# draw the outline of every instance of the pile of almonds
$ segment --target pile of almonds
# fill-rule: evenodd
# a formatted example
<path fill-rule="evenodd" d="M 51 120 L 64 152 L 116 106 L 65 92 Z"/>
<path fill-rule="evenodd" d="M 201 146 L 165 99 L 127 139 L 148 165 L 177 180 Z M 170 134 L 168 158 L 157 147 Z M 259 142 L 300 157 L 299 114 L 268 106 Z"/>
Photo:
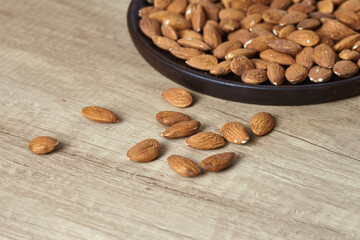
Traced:
<path fill-rule="evenodd" d="M 223 125 L 220 131 L 221 135 L 213 132 L 198 132 L 201 125 L 199 121 L 193 120 L 187 115 L 183 113 L 172 111 L 162 111 L 156 114 L 156 120 L 163 125 L 169 127 L 161 134 L 165 138 L 170 139 L 186 137 L 186 145 L 195 149 L 206 150 L 219 148 L 225 146 L 225 140 L 231 143 L 238 144 L 244 144 L 249 140 L 249 136 L 245 127 L 240 122 L 230 122 Z M 159 157 L 162 149 L 160 143 L 154 139 L 146 139 L 136 144 L 127 151 L 126 155 L 129 160 L 142 163 L 152 161 Z M 198 164 L 191 160 L 182 156 L 174 155 L 170 155 L 167 160 L 170 167 L 179 174 L 185 177 L 192 177 L 201 173 L 201 169 Z M 200 166 L 207 171 L 217 172 L 231 166 L 234 161 L 236 154 L 232 152 L 225 152 L 209 156 L 200 162 Z M 189 107 L 193 101 L 191 94 L 183 88 L 169 88 L 162 93 L 162 98 L 172 105 L 181 108 Z M 101 107 L 93 106 L 82 108 L 81 114 L 85 117 L 93 121 L 101 123 L 114 123 L 119 121 L 117 115 L 110 110 Z M 275 124 L 274 117 L 268 113 L 262 112 L 255 115 L 250 121 L 250 129 L 255 135 L 260 136 L 267 134 L 272 130 Z M 34 139 L 29 143 L 29 149 L 36 154 L 45 154 L 54 151 L 59 142 L 55 139 L 47 136 L 42 136 Z"/>
<path fill-rule="evenodd" d="M 185 60 L 188 65 L 194 68 L 207 71 L 216 76 L 222 75 L 233 74 L 240 76 L 242 81 L 249 84 L 260 84 L 268 81 L 274 85 L 282 85 L 286 80 L 291 84 L 298 84 L 309 78 L 312 82 L 319 83 L 329 81 L 334 74 L 343 78 L 348 78 L 357 74 L 360 66 L 360 0 L 237 0 L 146 0 L 151 4 L 139 10 L 140 22 L 140 28 L 147 37 L 151 38 L 154 44 L 160 48 L 169 52 L 176 57 Z"/>

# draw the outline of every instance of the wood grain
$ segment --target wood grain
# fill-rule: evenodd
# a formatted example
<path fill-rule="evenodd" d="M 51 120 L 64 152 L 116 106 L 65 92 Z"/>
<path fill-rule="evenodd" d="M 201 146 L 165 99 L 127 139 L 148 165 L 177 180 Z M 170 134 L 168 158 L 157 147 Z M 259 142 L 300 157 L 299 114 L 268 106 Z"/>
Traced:
<path fill-rule="evenodd" d="M 360 239 L 360 97 L 326 104 L 294 107 L 259 106 L 226 101 L 192 92 L 196 100 L 194 105 L 181 111 L 202 122 L 202 130 L 218 132 L 223 124 L 229 121 L 238 121 L 246 125 L 253 115 L 261 111 L 271 112 L 276 118 L 275 130 L 265 137 L 250 136 L 252 140 L 243 146 L 228 144 L 223 149 L 204 151 L 191 149 L 184 144 L 184 139 L 168 140 L 160 137 L 165 128 L 155 121 L 155 114 L 162 110 L 178 110 L 161 99 L 161 93 L 164 89 L 177 86 L 151 68 L 140 56 L 132 44 L 126 29 L 126 11 L 129 1 L 24 0 L 10 1 L 0 0 L 0 142 L 0 239 Z M 173 172 L 165 161 L 171 154 L 179 154 L 199 162 L 210 155 L 227 151 L 237 152 L 236 165 L 220 173 L 205 173 L 198 177 L 186 179 Z M 132 163 L 124 155 L 133 144 L 147 138 L 156 138 L 165 147 L 160 159 L 144 164 Z M 99 124 L 81 117 L 80 110 L 87 105 L 98 105 L 112 110 L 121 118 L 117 124 Z M 61 141 L 58 150 L 48 155 L 38 156 L 30 152 L 27 147 L 29 141 L 38 135 L 49 135 Z"/>

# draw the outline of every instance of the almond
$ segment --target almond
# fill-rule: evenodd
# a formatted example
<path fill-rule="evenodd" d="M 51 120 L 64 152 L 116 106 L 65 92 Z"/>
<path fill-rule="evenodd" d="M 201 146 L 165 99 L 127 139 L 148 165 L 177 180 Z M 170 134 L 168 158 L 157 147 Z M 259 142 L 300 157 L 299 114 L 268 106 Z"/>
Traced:
<path fill-rule="evenodd" d="M 268 49 L 260 53 L 260 58 L 266 60 L 270 62 L 276 62 L 282 65 L 290 65 L 295 63 L 295 62 L 294 58 L 287 54 L 278 52 L 272 49 Z"/>
<path fill-rule="evenodd" d="M 193 120 L 191 121 L 187 121 L 179 122 L 173 125 L 162 133 L 162 136 L 166 138 L 179 138 L 189 136 L 194 134 L 197 132 L 201 125 L 199 121 L 195 121 Z"/>
<path fill-rule="evenodd" d="M 225 145 L 225 141 L 223 137 L 217 134 L 210 132 L 200 132 L 190 137 L 186 140 L 186 144 L 191 147 L 196 149 L 200 149 L 204 150 L 213 149 L 219 148 Z"/>
<path fill-rule="evenodd" d="M 305 47 L 301 52 L 296 55 L 296 63 L 302 65 L 308 69 L 309 69 L 313 66 L 313 62 L 312 58 L 313 48 L 309 47 Z"/>
<path fill-rule="evenodd" d="M 334 40 L 339 40 L 343 39 L 347 37 L 355 34 L 355 32 L 351 29 L 345 25 L 335 20 L 329 19 L 327 21 L 323 23 L 322 27 L 319 29 L 322 33 L 324 35 Z"/>
<path fill-rule="evenodd" d="M 334 14 L 335 17 L 341 22 L 352 28 L 353 30 L 358 31 L 360 30 L 360 16 L 354 12 L 350 10 L 344 9 L 339 9 L 341 10 L 337 10 Z"/>
<path fill-rule="evenodd" d="M 254 65 L 256 69 L 267 69 L 269 62 L 265 60 L 261 59 L 254 58 L 252 59 L 251 60 Z"/>
<path fill-rule="evenodd" d="M 192 67 L 200 70 L 204 70 L 208 71 L 218 64 L 218 61 L 216 57 L 212 55 L 206 54 L 202 54 L 204 55 L 201 55 L 193 57 L 186 61 L 186 65 L 187 64 Z"/>
<path fill-rule="evenodd" d="M 187 6 L 187 0 L 174 0 L 168 5 L 167 10 L 167 11 L 171 12 L 175 12 L 180 14 L 184 14 Z"/>
<path fill-rule="evenodd" d="M 164 17 L 162 23 L 165 24 L 172 26 L 174 29 L 179 30 L 187 29 L 191 28 L 191 22 L 187 20 L 183 17 L 178 17 L 171 15 Z"/>
<path fill-rule="evenodd" d="M 280 9 L 284 10 L 288 8 L 292 3 L 292 1 L 290 0 L 273 0 L 270 6 L 271 9 Z"/>
<path fill-rule="evenodd" d="M 197 3 L 191 3 L 186 7 L 185 14 L 185 19 L 187 20 L 191 20 L 194 13 L 198 5 Z"/>
<path fill-rule="evenodd" d="M 187 158 L 177 155 L 172 155 L 167 158 L 167 159 L 169 166 L 177 173 L 185 177 L 193 177 L 199 175 L 201 172 L 201 170 L 199 166 L 193 161 Z"/>
<path fill-rule="evenodd" d="M 334 18 L 332 19 L 336 18 L 331 14 L 329 13 L 317 12 L 312 12 L 308 14 L 310 18 L 314 19 L 318 19 L 319 20 L 323 18 Z"/>
<path fill-rule="evenodd" d="M 323 0 L 325 1 L 321 1 L 317 2 L 317 7 L 319 12 L 330 13 L 332 13 L 334 10 L 334 4 L 333 2 L 328 0 Z"/>
<path fill-rule="evenodd" d="M 280 52 L 292 55 L 292 56 L 296 56 L 302 49 L 302 48 L 300 45 L 300 44 L 287 40 L 283 39 L 276 39 L 272 40 L 269 40 L 268 42 L 268 46 L 273 49 L 279 52 Z"/>
<path fill-rule="evenodd" d="M 360 53 L 356 51 L 352 50 L 346 49 L 344 50 L 342 50 L 339 54 L 340 59 L 347 60 L 355 61 L 359 60 L 360 56 Z"/>
<path fill-rule="evenodd" d="M 160 123 L 166 126 L 171 126 L 179 122 L 185 121 L 189 121 L 190 119 L 191 118 L 187 115 L 179 112 L 171 111 L 162 111 L 158 113 L 157 112 L 155 119 Z"/>
<path fill-rule="evenodd" d="M 270 48 L 268 45 L 268 41 L 276 39 L 276 36 L 272 35 L 262 35 L 250 40 L 244 44 L 244 48 L 247 48 L 257 50 L 255 51 L 260 52 Z"/>
<path fill-rule="evenodd" d="M 265 22 L 275 24 L 279 24 L 280 19 L 285 15 L 287 14 L 287 12 L 283 10 L 278 9 L 274 9 L 272 8 L 265 11 L 264 12 L 262 16 Z"/>
<path fill-rule="evenodd" d="M 217 172 L 227 168 L 231 166 L 233 163 L 236 156 L 236 153 L 232 152 L 224 152 L 226 153 L 222 153 L 216 154 L 206 158 L 200 162 L 200 166 L 204 169 L 208 171 Z"/>
<path fill-rule="evenodd" d="M 319 65 L 320 66 L 327 68 L 333 68 L 334 65 L 336 61 L 336 54 L 332 48 L 326 44 L 321 44 L 317 46 L 313 49 L 312 56 L 313 61 Z"/>
<path fill-rule="evenodd" d="M 216 65 L 211 69 L 210 70 L 210 74 L 218 76 L 219 75 L 226 75 L 230 73 L 231 73 L 231 71 L 230 67 L 231 61 L 223 61 Z"/>
<path fill-rule="evenodd" d="M 193 99 L 191 95 L 187 90 L 180 88 L 170 88 L 162 92 L 162 96 L 164 100 L 165 100 L 172 105 L 176 107 L 183 108 L 190 106 L 193 100 Z"/>
<path fill-rule="evenodd" d="M 350 10 L 355 12 L 360 11 L 360 0 L 347 0 L 349 1 L 344 1 L 339 7 L 339 9 L 345 9 Z"/>
<path fill-rule="evenodd" d="M 170 51 L 169 50 L 176 47 L 180 47 L 180 45 L 175 41 L 169 38 L 160 36 L 153 36 L 152 39 L 153 43 L 158 47 L 164 50 Z"/>
<path fill-rule="evenodd" d="M 315 66 L 311 68 L 308 75 L 310 80 L 313 82 L 317 83 L 326 82 L 330 80 L 333 74 L 333 71 L 330 69 L 319 66 Z"/>
<path fill-rule="evenodd" d="M 345 49 L 349 49 L 353 47 L 356 42 L 360 40 L 360 34 L 354 34 L 356 35 L 352 35 L 341 40 L 336 44 L 335 45 L 333 48 L 336 52 L 339 52 Z"/>
<path fill-rule="evenodd" d="M 255 51 L 257 50 L 251 49 L 240 48 L 238 49 L 232 50 L 228 52 L 225 56 L 226 61 L 227 60 L 231 60 L 236 57 L 241 55 L 246 57 L 249 58 L 253 57 L 257 52 Z"/>
<path fill-rule="evenodd" d="M 222 43 L 222 38 L 220 33 L 218 29 L 214 24 L 213 22 L 209 21 L 207 21 L 204 27 L 203 32 L 203 38 L 206 43 L 211 47 L 209 48 L 215 49 L 218 45 Z"/>
<path fill-rule="evenodd" d="M 142 18 L 145 17 L 149 17 L 150 14 L 161 10 L 160 8 L 157 8 L 153 6 L 146 6 L 148 7 L 144 7 L 140 9 L 138 15 L 140 15 L 138 16 Z"/>
<path fill-rule="evenodd" d="M 315 45 L 319 42 L 320 38 L 318 34 L 313 31 L 309 30 L 298 30 L 291 33 L 287 36 L 287 39 L 294 42 L 306 47 L 310 47 Z"/>
<path fill-rule="evenodd" d="M 150 18 L 155 20 L 159 22 L 160 23 L 162 23 L 164 18 L 171 16 L 178 17 L 183 17 L 180 14 L 176 13 L 163 10 L 158 11 L 154 12 L 149 15 Z"/>
<path fill-rule="evenodd" d="M 171 54 L 181 59 L 183 59 L 187 60 L 193 57 L 198 56 L 204 54 L 204 53 L 197 49 L 193 48 L 179 47 L 174 47 L 176 48 L 171 48 L 170 51 Z"/>
<path fill-rule="evenodd" d="M 29 144 L 29 149 L 34 153 L 40 155 L 49 153 L 55 150 L 56 146 L 58 145 L 58 141 L 55 139 L 51 137 L 45 136 L 39 136 L 41 137 L 34 138 Z"/>
<path fill-rule="evenodd" d="M 302 3 L 298 3 L 294 4 L 287 9 L 288 12 L 300 12 L 308 14 L 309 13 L 313 12 L 316 8 L 311 2 L 305 1 L 300 2 Z"/>
<path fill-rule="evenodd" d="M 262 23 L 258 24 L 254 27 L 252 29 L 252 34 L 253 32 L 256 36 L 267 35 L 273 35 L 273 33 L 271 32 L 274 25 L 272 24 L 265 23 Z"/>
<path fill-rule="evenodd" d="M 353 76 L 357 73 L 359 69 L 357 65 L 351 61 L 347 60 L 342 60 L 335 63 L 333 70 L 336 75 L 343 78 L 349 78 Z"/>
<path fill-rule="evenodd" d="M 178 37 L 177 34 L 176 30 L 172 27 L 168 25 L 164 24 L 162 24 L 161 27 L 161 31 L 164 37 L 166 37 L 173 40 L 177 40 Z"/>
<path fill-rule="evenodd" d="M 335 44 L 334 42 L 335 41 L 331 39 L 326 36 L 321 36 L 320 44 L 321 43 L 326 44 L 332 48 L 333 48 Z"/>
<path fill-rule="evenodd" d="M 302 65 L 298 64 L 293 64 L 286 69 L 285 74 L 286 79 L 292 84 L 298 84 L 304 81 L 307 77 L 308 73 L 308 69 Z"/>
<path fill-rule="evenodd" d="M 243 29 L 242 29 L 229 33 L 228 38 L 228 40 L 233 41 L 238 41 L 244 44 L 250 40 L 256 37 L 256 35 L 252 33 L 247 30 Z"/>
<path fill-rule="evenodd" d="M 200 40 L 197 39 L 183 38 L 177 41 L 179 44 L 185 47 L 193 48 L 197 49 L 201 51 L 207 51 L 211 50 L 211 46 L 210 46 L 204 42 Z"/>
<path fill-rule="evenodd" d="M 320 21 L 316 19 L 312 19 L 308 18 L 309 19 L 305 19 L 299 22 L 296 27 L 299 30 L 313 30 L 318 28 L 321 24 L 321 22 Z"/>
<path fill-rule="evenodd" d="M 126 155 L 129 160 L 136 162 L 148 162 L 153 160 L 157 158 L 160 154 L 161 150 L 161 146 L 157 140 L 153 139 L 147 139 L 138 143 L 131 148 L 129 150 Z"/>
<path fill-rule="evenodd" d="M 286 37 L 289 35 L 296 30 L 295 26 L 293 25 L 288 25 L 284 27 L 283 27 L 277 32 L 277 36 L 282 39 L 288 38 Z"/>
<path fill-rule="evenodd" d="M 307 14 L 301 12 L 297 12 L 293 11 L 295 12 L 290 12 L 281 17 L 281 18 L 278 23 L 282 26 L 287 25 L 299 23 L 301 21 L 307 18 Z"/>
<path fill-rule="evenodd" d="M 255 3 L 251 5 L 248 9 L 246 13 L 246 15 L 258 14 L 262 15 L 268 8 L 269 10 L 269 7 L 261 3 Z"/>
<path fill-rule="evenodd" d="M 197 5 L 197 6 L 193 14 L 191 19 L 192 25 L 193 30 L 197 32 L 200 32 L 203 28 L 206 20 L 206 16 L 205 13 L 200 5 Z"/>
<path fill-rule="evenodd" d="M 220 28 L 225 32 L 228 33 L 238 29 L 240 27 L 240 23 L 237 20 L 229 18 L 225 18 L 227 19 L 222 19 L 219 24 Z"/>
<path fill-rule="evenodd" d="M 264 112 L 260 112 L 253 116 L 251 120 L 250 121 L 250 128 L 255 135 L 260 136 L 267 134 L 272 130 L 275 124 L 275 120 L 273 116 L 271 114 Z"/>
<path fill-rule="evenodd" d="M 258 14 L 253 14 L 246 16 L 240 23 L 242 28 L 244 28 L 248 30 L 255 26 L 257 24 L 262 20 L 262 15 Z"/>
<path fill-rule="evenodd" d="M 245 16 L 244 12 L 230 8 L 225 8 L 219 12 L 219 16 L 220 20 L 227 19 L 233 19 L 237 21 L 241 21 Z"/>
<path fill-rule="evenodd" d="M 227 123 L 222 126 L 220 131 L 224 138 L 229 142 L 237 144 L 244 144 L 249 140 L 249 136 L 247 132 L 245 127 L 239 122 L 230 122 L 228 123 Z"/>
<path fill-rule="evenodd" d="M 84 107 L 81 111 L 82 116 L 83 116 L 93 121 L 101 123 L 109 123 L 118 122 L 118 118 L 116 115 L 116 114 L 109 110 L 101 107 L 93 106 L 87 106 L 89 107 Z"/>
<path fill-rule="evenodd" d="M 152 38 L 153 36 L 157 36 L 161 35 L 160 26 L 160 24 L 155 20 L 148 17 L 142 17 L 144 18 L 140 19 L 139 25 L 141 30 L 147 37 Z"/>
<path fill-rule="evenodd" d="M 207 18 L 214 21 L 218 21 L 218 18 L 219 10 L 215 4 L 207 0 L 199 0 L 199 3 L 204 10 L 205 10 Z"/>
<path fill-rule="evenodd" d="M 252 0 L 231 0 L 230 3 L 231 8 L 238 10 L 244 11 L 248 11 L 247 10 L 251 5 L 253 3 Z"/>
<path fill-rule="evenodd" d="M 246 70 L 241 76 L 242 81 L 249 84 L 260 84 L 266 82 L 268 78 L 267 77 L 267 73 L 265 69 L 249 69 L 251 70 Z"/>
<path fill-rule="evenodd" d="M 246 57 L 242 55 L 240 55 L 232 59 L 232 61 L 230 65 L 231 71 L 235 74 L 239 76 L 241 76 L 246 70 L 253 69 L 255 68 L 254 64 Z"/>
<path fill-rule="evenodd" d="M 162 9 L 166 9 L 168 6 L 172 1 L 173 0 L 154 0 L 153 3 L 154 1 L 154 6 Z"/>
<path fill-rule="evenodd" d="M 188 38 L 197 39 L 202 41 L 202 35 L 199 33 L 189 29 L 183 29 L 185 30 L 178 31 L 178 34 L 179 38 L 185 38 L 183 39 Z"/>
<path fill-rule="evenodd" d="M 279 64 L 273 62 L 268 64 L 267 73 L 268 78 L 270 82 L 274 85 L 282 85 L 285 79 L 285 71 L 283 67 Z"/>
<path fill-rule="evenodd" d="M 242 46 L 242 44 L 240 42 L 236 41 L 227 41 L 222 43 L 215 48 L 213 52 L 213 55 L 219 59 L 224 59 L 226 54 L 230 51 L 241 48 Z"/>

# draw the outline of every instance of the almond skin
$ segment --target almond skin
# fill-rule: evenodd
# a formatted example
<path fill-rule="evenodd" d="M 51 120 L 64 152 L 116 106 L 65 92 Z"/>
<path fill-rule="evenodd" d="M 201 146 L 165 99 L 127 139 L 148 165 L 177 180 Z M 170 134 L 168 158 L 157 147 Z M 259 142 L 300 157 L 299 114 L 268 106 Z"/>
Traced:
<path fill-rule="evenodd" d="M 87 106 L 89 107 L 84 107 L 81 111 L 82 116 L 83 116 L 93 121 L 101 123 L 111 123 L 118 122 L 118 118 L 116 115 L 116 114 L 109 110 L 101 107 L 93 106 Z"/>
<path fill-rule="evenodd" d="M 163 36 L 173 40 L 177 40 L 178 37 L 177 34 L 176 30 L 172 27 L 168 25 L 164 24 L 162 24 L 161 27 L 161 32 L 163 35 Z"/>
<path fill-rule="evenodd" d="M 326 36 L 334 40 L 340 40 L 352 35 L 356 34 L 355 33 L 354 31 L 345 25 L 335 20 L 328 19 L 327 21 L 323 23 L 322 27 L 320 29 L 321 33 Z"/>
<path fill-rule="evenodd" d="M 228 123 L 227 123 L 222 126 L 220 131 L 224 138 L 229 142 L 237 144 L 244 144 L 249 140 L 249 136 L 247 132 L 245 127 L 239 122 L 230 122 Z"/>
<path fill-rule="evenodd" d="M 313 82 L 318 83 L 326 82 L 330 80 L 333 74 L 333 73 L 332 69 L 326 68 L 319 66 L 315 66 L 311 68 L 308 75 L 310 80 Z"/>
<path fill-rule="evenodd" d="M 145 17 L 149 17 L 150 14 L 154 12 L 160 11 L 162 9 L 158 8 L 157 8 L 153 6 L 146 6 L 148 7 L 144 7 L 140 9 L 138 13 L 139 17 L 143 18 Z"/>
<path fill-rule="evenodd" d="M 308 73 L 308 69 L 305 67 L 299 64 L 293 64 L 286 69 L 285 74 L 286 79 L 292 84 L 298 84 L 304 81 L 307 77 Z"/>
<path fill-rule="evenodd" d="M 216 57 L 212 55 L 206 54 L 205 54 L 193 57 L 186 61 L 186 65 L 187 64 L 192 67 L 200 70 L 204 70 L 208 71 L 218 64 L 218 61 Z"/>
<path fill-rule="evenodd" d="M 247 15 L 240 23 L 242 28 L 249 30 L 250 29 L 260 22 L 262 19 L 262 15 L 258 14 L 250 14 L 252 15 Z"/>
<path fill-rule="evenodd" d="M 181 175 L 185 177 L 193 177 L 199 175 L 201 172 L 201 170 L 199 166 L 193 161 L 187 158 L 177 155 L 172 155 L 167 158 L 167 159 L 169 166 L 176 172 Z"/>
<path fill-rule="evenodd" d="M 296 27 L 299 30 L 313 30 L 318 28 L 321 24 L 321 22 L 320 21 L 316 19 L 312 19 L 308 18 L 309 19 L 305 19 L 299 22 Z"/>
<path fill-rule="evenodd" d="M 179 122 L 173 125 L 162 133 L 162 135 L 163 137 L 172 139 L 173 138 L 179 138 L 189 136 L 194 134 L 197 132 L 201 125 L 199 121 L 196 121 L 192 120 L 194 121 L 187 121 Z"/>
<path fill-rule="evenodd" d="M 239 55 L 232 60 L 230 66 L 232 72 L 237 75 L 240 76 L 247 70 L 254 69 L 255 67 L 253 63 L 246 57 L 245 56 Z"/>
<path fill-rule="evenodd" d="M 241 48 L 242 46 L 242 44 L 240 42 L 236 41 L 227 41 L 222 43 L 215 48 L 213 52 L 213 55 L 219 59 L 224 59 L 227 53 L 230 51 Z"/>
<path fill-rule="evenodd" d="M 200 5 L 197 5 L 197 6 L 194 11 L 191 19 L 192 25 L 193 30 L 197 32 L 200 32 L 203 28 L 206 20 L 206 16 L 205 13 Z"/>
<path fill-rule="evenodd" d="M 222 61 L 211 69 L 210 70 L 210 74 L 218 76 L 221 75 L 226 75 L 230 73 L 231 73 L 230 64 L 231 66 L 231 61 Z"/>
<path fill-rule="evenodd" d="M 213 22 L 208 20 L 205 25 L 203 29 L 203 41 L 209 45 L 211 49 L 215 49 L 218 45 L 222 43 L 222 37 L 220 33 L 218 28 L 214 25 L 217 25 L 217 22 Z"/>
<path fill-rule="evenodd" d="M 179 38 L 183 38 L 184 39 L 188 38 L 197 39 L 202 41 L 202 35 L 199 33 L 189 29 L 183 29 L 185 30 L 178 31 Z"/>
<path fill-rule="evenodd" d="M 282 39 L 276 39 L 274 40 L 270 40 L 266 43 L 270 46 L 269 47 L 279 52 L 289 54 L 293 56 L 295 56 L 302 50 L 302 46 L 301 48 L 300 44 L 288 40 Z"/>
<path fill-rule="evenodd" d="M 164 50 L 168 51 L 173 48 L 178 47 L 180 47 L 180 45 L 175 41 L 169 38 L 161 36 L 153 36 L 152 39 L 153 43 L 158 47 Z"/>
<path fill-rule="evenodd" d="M 148 162 L 153 160 L 157 158 L 160 154 L 161 150 L 161 146 L 157 140 L 153 139 L 147 139 L 140 142 L 135 145 L 128 151 L 126 155 L 128 159 L 134 162 Z"/>
<path fill-rule="evenodd" d="M 225 141 L 223 137 L 219 135 L 212 132 L 201 132 L 189 137 L 186 141 L 186 145 L 196 149 L 200 149 L 204 150 L 213 149 L 219 148 L 225 145 Z"/>
<path fill-rule="evenodd" d="M 309 47 L 305 47 L 301 52 L 296 55 L 296 63 L 302 65 L 308 69 L 309 69 L 313 66 L 313 62 L 312 58 L 313 48 Z"/>
<path fill-rule="evenodd" d="M 272 35 L 261 35 L 255 38 L 250 40 L 244 44 L 244 48 L 247 48 L 257 50 L 255 51 L 260 52 L 270 48 L 268 45 L 268 42 L 272 40 L 276 39 L 276 36 Z"/>
<path fill-rule="evenodd" d="M 267 75 L 267 71 L 264 69 L 249 69 L 251 70 L 246 70 L 241 76 L 242 81 L 249 84 L 260 84 L 265 82 L 268 80 Z"/>
<path fill-rule="evenodd" d="M 359 68 L 358 67 L 354 62 L 347 60 L 342 60 L 335 63 L 333 70 L 336 75 L 340 77 L 347 78 L 354 76 L 358 72 Z"/>
<path fill-rule="evenodd" d="M 345 60 L 349 60 L 354 61 L 356 62 L 360 57 L 360 53 L 357 51 L 346 49 L 344 50 L 342 50 L 339 54 L 339 58 Z"/>
<path fill-rule="evenodd" d="M 274 24 L 278 24 L 280 19 L 285 15 L 287 14 L 287 12 L 283 10 L 277 9 L 269 9 L 265 11 L 264 12 L 262 16 L 265 22 Z"/>
<path fill-rule="evenodd" d="M 139 25 L 141 30 L 147 37 L 151 38 L 154 36 L 159 36 L 161 35 L 160 24 L 155 20 L 148 17 L 142 17 L 144 18 L 140 19 Z"/>
<path fill-rule="evenodd" d="M 171 12 L 175 12 L 180 14 L 184 14 L 187 6 L 187 0 L 174 0 L 168 5 L 167 10 L 167 11 Z"/>
<path fill-rule="evenodd" d="M 282 65 L 290 65 L 295 63 L 295 62 L 294 58 L 287 54 L 278 52 L 272 49 L 268 49 L 260 53 L 260 58 L 266 60 L 270 62 L 276 62 Z"/>
<path fill-rule="evenodd" d="M 320 41 L 320 37 L 319 36 L 316 32 L 309 30 L 298 30 L 291 33 L 287 36 L 287 39 L 294 42 L 306 47 L 310 47 L 315 45 Z"/>
<path fill-rule="evenodd" d="M 256 54 L 256 50 L 252 49 L 240 48 L 238 49 L 232 50 L 228 52 L 225 56 L 226 61 L 227 60 L 231 60 L 236 57 L 242 55 L 248 58 L 254 57 L 253 56 Z"/>
<path fill-rule="evenodd" d="M 337 42 L 333 48 L 336 52 L 339 52 L 345 49 L 349 49 L 352 48 L 355 43 L 360 40 L 360 34 L 354 34 L 356 35 L 352 35 L 341 40 L 338 43 Z"/>
<path fill-rule="evenodd" d="M 281 17 L 281 19 L 279 21 L 279 25 L 283 26 L 292 24 L 296 24 L 303 20 L 307 18 L 307 14 L 301 12 L 297 12 L 293 11 L 295 12 L 290 12 Z"/>
<path fill-rule="evenodd" d="M 176 107 L 183 108 L 190 106 L 192 103 L 193 99 L 191 95 L 187 90 L 180 88 L 170 88 L 162 92 L 162 96 L 164 100 L 165 100 L 172 105 Z"/>
<path fill-rule="evenodd" d="M 255 67 L 255 68 L 260 69 L 267 69 L 269 62 L 265 60 L 261 59 L 253 58 L 251 60 L 253 63 Z"/>
<path fill-rule="evenodd" d="M 238 30 L 233 32 L 228 35 L 228 40 L 233 41 L 238 41 L 244 44 L 250 40 L 256 37 L 256 35 L 252 33 L 245 29 L 240 29 Z"/>
<path fill-rule="evenodd" d="M 293 25 L 286 25 L 286 26 L 281 28 L 277 33 L 277 36 L 282 39 L 288 38 L 286 37 L 289 35 L 296 30 L 295 26 Z"/>
<path fill-rule="evenodd" d="M 162 24 L 170 25 L 171 26 L 176 30 L 180 30 L 187 29 L 191 28 L 191 22 L 187 20 L 183 17 L 182 16 L 180 17 L 172 15 L 167 15 L 169 16 L 164 17 L 162 21 Z"/>
<path fill-rule="evenodd" d="M 224 8 L 226 9 L 222 9 L 219 13 L 219 16 L 220 20 L 227 19 L 229 18 L 232 19 L 239 21 L 241 21 L 245 16 L 244 12 L 230 8 Z"/>
<path fill-rule="evenodd" d="M 191 118 L 187 115 L 179 112 L 171 111 L 162 111 L 158 113 L 157 112 L 155 119 L 160 123 L 166 126 L 171 126 L 179 122 L 185 121 L 189 121 L 190 119 Z"/>
<path fill-rule="evenodd" d="M 253 133 L 258 136 L 262 136 L 269 133 L 273 128 L 275 124 L 275 120 L 273 116 L 271 114 L 264 112 L 260 112 L 253 116 L 251 120 L 250 121 L 250 128 Z"/>
<path fill-rule="evenodd" d="M 284 83 L 285 79 L 285 71 L 284 69 L 280 64 L 272 62 L 274 63 L 268 63 L 267 74 L 268 78 L 270 82 L 274 85 L 280 85 Z"/>
<path fill-rule="evenodd" d="M 203 52 L 197 49 L 193 48 L 179 47 L 174 47 L 176 48 L 172 48 L 169 50 L 171 54 L 178 58 L 186 60 L 190 59 L 190 58 L 204 54 Z"/>
<path fill-rule="evenodd" d="M 55 139 L 51 137 L 45 136 L 39 136 L 41 137 L 34 138 L 29 144 L 29 149 L 34 153 L 40 155 L 49 153 L 55 150 L 55 149 L 58 144 L 58 140 Z"/>
<path fill-rule="evenodd" d="M 211 46 L 210 46 L 206 43 L 198 39 L 190 38 L 182 38 L 177 41 L 179 44 L 185 47 L 193 48 L 197 49 L 201 51 L 207 51 L 211 50 Z"/>
<path fill-rule="evenodd" d="M 200 166 L 207 171 L 216 172 L 220 171 L 229 167 L 232 165 L 236 156 L 236 153 L 232 152 L 224 152 L 226 153 L 222 153 L 216 154 L 206 158 L 200 162 Z"/>
<path fill-rule="evenodd" d="M 320 66 L 327 68 L 333 68 L 334 65 L 336 61 L 336 54 L 332 48 L 326 44 L 321 44 L 317 46 L 313 49 L 312 56 L 313 61 L 319 65 Z"/>

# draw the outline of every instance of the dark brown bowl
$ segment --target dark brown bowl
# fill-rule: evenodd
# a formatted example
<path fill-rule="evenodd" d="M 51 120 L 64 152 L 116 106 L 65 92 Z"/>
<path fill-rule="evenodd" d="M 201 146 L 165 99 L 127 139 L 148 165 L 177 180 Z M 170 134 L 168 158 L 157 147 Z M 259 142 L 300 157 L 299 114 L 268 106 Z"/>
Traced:
<path fill-rule="evenodd" d="M 141 8 L 148 5 L 145 0 L 132 0 L 128 10 L 127 17 L 128 30 L 135 45 L 139 52 L 148 63 L 163 75 L 176 82 L 188 88 L 205 94 L 224 99 L 247 103 L 269 105 L 302 105 L 328 102 L 338 100 L 355 96 L 360 94 L 360 77 L 359 75 L 346 79 L 335 77 L 328 82 L 324 83 L 313 83 L 309 79 L 298 85 L 292 85 L 288 83 L 280 86 L 274 86 L 269 83 L 260 85 L 252 85 L 241 82 L 238 76 L 232 74 L 222 77 L 215 77 L 206 72 L 192 68 L 186 64 L 184 60 L 179 59 L 173 56 L 168 52 L 160 49 L 155 46 L 150 39 L 145 36 L 140 30 L 138 12 Z"/>

